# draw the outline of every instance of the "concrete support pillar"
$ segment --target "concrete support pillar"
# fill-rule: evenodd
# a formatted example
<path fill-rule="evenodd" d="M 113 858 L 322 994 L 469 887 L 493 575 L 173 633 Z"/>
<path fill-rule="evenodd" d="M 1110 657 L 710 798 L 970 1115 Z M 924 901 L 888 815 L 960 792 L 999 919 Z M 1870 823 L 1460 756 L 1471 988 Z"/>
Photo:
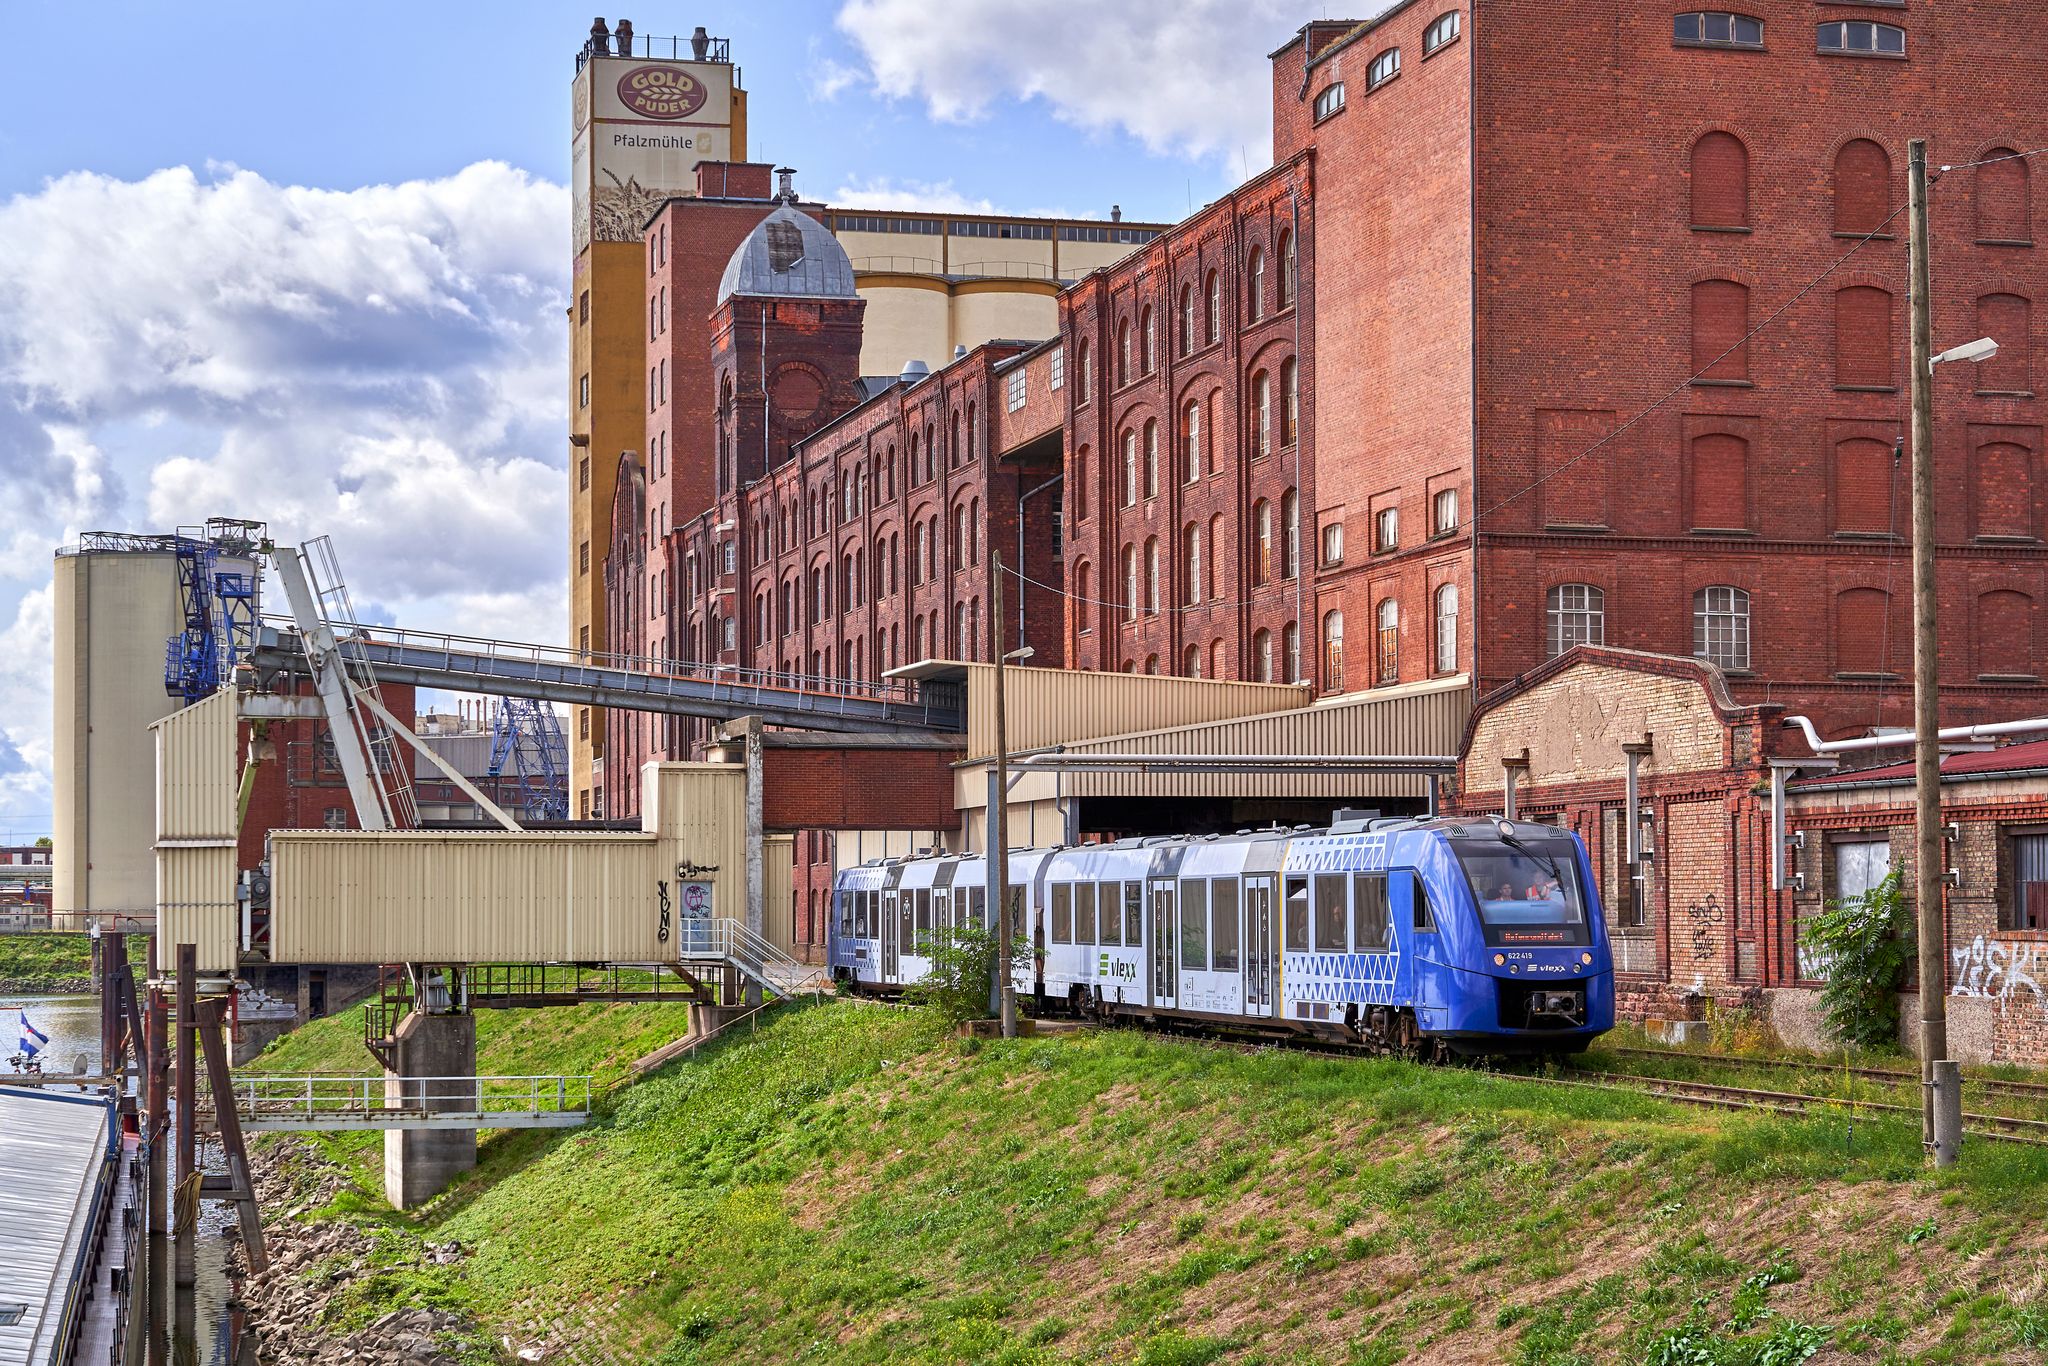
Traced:
<path fill-rule="evenodd" d="M 474 1016 L 468 1013 L 425 1014 L 415 1009 L 400 1022 L 395 1033 L 394 1071 L 386 1071 L 386 1101 L 431 1111 L 474 1111 L 479 1105 L 475 1094 L 476 1040 Z M 410 1208 L 425 1202 L 476 1165 L 476 1131 L 472 1129 L 387 1130 L 385 1134 L 385 1181 L 387 1198 L 396 1208 Z M 421 1078 L 466 1079 L 425 1081 Z"/>

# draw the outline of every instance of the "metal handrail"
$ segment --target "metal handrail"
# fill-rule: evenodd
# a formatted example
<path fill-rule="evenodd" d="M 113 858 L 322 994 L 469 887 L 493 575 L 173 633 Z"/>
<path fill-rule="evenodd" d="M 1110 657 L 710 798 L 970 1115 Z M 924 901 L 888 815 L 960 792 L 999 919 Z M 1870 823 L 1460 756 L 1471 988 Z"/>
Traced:
<path fill-rule="evenodd" d="M 303 1074 L 236 1078 L 232 1091 L 240 1115 L 374 1115 L 423 1111 L 422 1096 L 444 1105 L 447 1101 L 469 1101 L 469 1114 L 589 1113 L 592 1099 L 592 1078 L 587 1075 L 522 1076 L 411 1076 Z M 399 1086 L 399 1099 L 386 1094 L 391 1081 Z"/>
<path fill-rule="evenodd" d="M 728 917 L 684 918 L 678 927 L 677 950 L 679 959 L 710 959 L 732 965 L 785 997 L 803 990 L 818 976 L 816 970 L 788 956 L 775 944 L 736 919 Z"/>

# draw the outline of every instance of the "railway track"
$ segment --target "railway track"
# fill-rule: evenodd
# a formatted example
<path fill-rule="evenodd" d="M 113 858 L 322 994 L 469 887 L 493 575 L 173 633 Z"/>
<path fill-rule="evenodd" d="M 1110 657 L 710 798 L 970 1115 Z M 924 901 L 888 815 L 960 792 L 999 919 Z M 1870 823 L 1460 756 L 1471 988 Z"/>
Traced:
<path fill-rule="evenodd" d="M 1664 1062 L 1694 1062 L 1755 1068 L 1759 1070 L 1787 1070 L 1852 1076 L 1898 1084 L 1918 1084 L 1921 1076 L 1912 1070 L 1848 1065 L 1801 1059 L 1765 1058 L 1726 1054 L 1681 1052 L 1676 1050 L 1616 1047 L 1600 1050 L 1612 1056 L 1648 1059 Z M 2048 1084 L 1993 1078 L 1967 1077 L 1966 1085 L 1991 1093 L 2038 1101 L 2048 1101 Z"/>

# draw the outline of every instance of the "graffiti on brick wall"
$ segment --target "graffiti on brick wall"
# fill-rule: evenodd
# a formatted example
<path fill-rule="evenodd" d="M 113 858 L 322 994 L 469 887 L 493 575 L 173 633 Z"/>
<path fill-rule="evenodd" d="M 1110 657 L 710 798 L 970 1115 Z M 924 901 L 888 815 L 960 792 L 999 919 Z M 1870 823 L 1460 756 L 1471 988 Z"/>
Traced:
<path fill-rule="evenodd" d="M 1688 906 L 1685 912 L 1686 925 L 1690 941 L 1692 962 L 1711 962 L 1716 955 L 1716 940 L 1715 927 L 1723 923 L 1724 913 L 1713 894 L 1708 894 L 1703 900 Z"/>
<path fill-rule="evenodd" d="M 1998 1000 L 2002 1009 L 2017 997 L 2037 1008 L 2048 1006 L 2048 998 L 2039 982 L 2041 946 L 2031 943 L 2014 943 L 1992 940 L 1980 935 L 1969 946 L 1951 950 L 1956 969 L 1956 978 L 1952 994 L 1956 996 Z"/>

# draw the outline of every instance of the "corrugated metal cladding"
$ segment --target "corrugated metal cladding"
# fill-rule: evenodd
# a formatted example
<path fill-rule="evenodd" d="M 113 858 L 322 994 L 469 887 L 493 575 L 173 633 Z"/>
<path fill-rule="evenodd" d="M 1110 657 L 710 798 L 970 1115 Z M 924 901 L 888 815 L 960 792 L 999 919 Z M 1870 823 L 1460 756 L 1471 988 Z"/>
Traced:
<path fill-rule="evenodd" d="M 674 876 L 663 864 L 660 841 L 648 835 L 559 832 L 279 831 L 272 834 L 273 958 L 286 963 L 658 961 L 674 957 L 674 943 L 661 941 L 659 882 Z"/>
<path fill-rule="evenodd" d="M 1006 738 L 1011 752 L 1091 739 L 1248 716 L 1302 706 L 1311 696 L 1306 686 L 1259 684 L 1113 673 L 1013 667 L 1005 671 Z M 968 758 L 987 757 L 995 752 L 993 665 L 968 664 Z"/>
<path fill-rule="evenodd" d="M 1254 755 L 1456 755 L 1471 705 L 1470 685 L 1462 678 L 1345 698 L 1335 702 L 1265 715 L 1068 745 L 1068 752 Z M 1078 772 L 1059 776 L 1064 796 L 1329 797 L 1421 796 L 1425 790 L 1422 778 L 1396 775 Z"/>
<path fill-rule="evenodd" d="M 237 754 L 238 714 L 234 694 L 224 691 L 155 721 L 151 727 L 155 738 L 156 908 L 160 944 L 170 947 L 189 942 L 196 946 L 201 973 L 231 972 L 238 962 L 239 908 L 235 897 L 237 877 Z"/>
<path fill-rule="evenodd" d="M 713 882 L 714 916 L 745 917 L 744 770 L 740 765 L 665 764 L 646 766 L 645 833 L 538 832 L 280 831 L 272 833 L 273 957 L 283 963 L 669 961 L 675 957 L 674 898 L 678 878 Z M 670 939 L 662 940 L 661 896 L 665 885 L 671 897 Z"/>
<path fill-rule="evenodd" d="M 763 839 L 763 879 L 764 935 L 784 953 L 793 953 L 795 942 L 794 860 L 795 840 L 793 835 L 769 835 Z"/>

